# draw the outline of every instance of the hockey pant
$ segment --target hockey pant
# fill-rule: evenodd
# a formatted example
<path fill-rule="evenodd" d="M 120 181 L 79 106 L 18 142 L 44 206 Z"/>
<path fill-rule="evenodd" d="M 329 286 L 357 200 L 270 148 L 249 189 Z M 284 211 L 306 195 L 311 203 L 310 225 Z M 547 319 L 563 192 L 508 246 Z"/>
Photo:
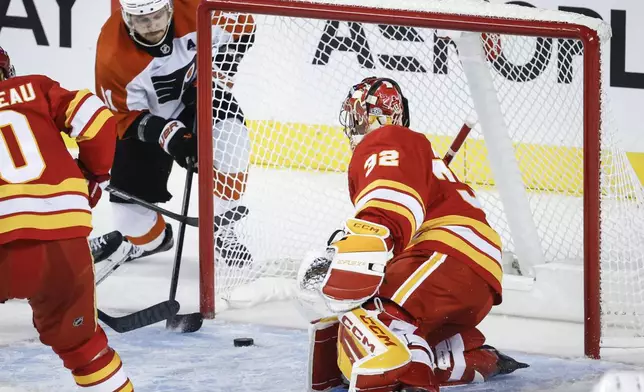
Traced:
<path fill-rule="evenodd" d="M 21 240 L 8 243 L 0 247 L 0 301 L 11 299 L 27 299 L 33 311 L 33 323 L 38 332 L 42 343 L 51 347 L 62 360 L 65 367 L 71 370 L 78 387 L 100 392 L 132 391 L 133 387 L 122 367 L 121 361 L 117 353 L 109 347 L 107 338 L 96 319 L 94 274 L 92 258 L 86 237 L 62 240 L 49 241 L 31 240 Z"/>

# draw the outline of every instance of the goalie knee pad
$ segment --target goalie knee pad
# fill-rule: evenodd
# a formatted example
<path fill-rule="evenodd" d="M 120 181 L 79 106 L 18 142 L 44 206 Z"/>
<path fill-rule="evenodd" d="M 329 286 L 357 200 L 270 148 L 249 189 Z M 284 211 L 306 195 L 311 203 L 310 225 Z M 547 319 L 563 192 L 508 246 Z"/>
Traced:
<path fill-rule="evenodd" d="M 339 316 L 340 325 L 338 339 L 338 366 L 344 376 L 350 382 L 349 391 L 364 391 L 383 392 L 394 391 L 400 384 L 399 380 L 409 370 L 409 366 L 412 360 L 412 354 L 407 346 L 407 342 L 403 340 L 389 329 L 383 322 L 378 319 L 378 311 L 368 311 L 363 308 L 358 308 Z"/>

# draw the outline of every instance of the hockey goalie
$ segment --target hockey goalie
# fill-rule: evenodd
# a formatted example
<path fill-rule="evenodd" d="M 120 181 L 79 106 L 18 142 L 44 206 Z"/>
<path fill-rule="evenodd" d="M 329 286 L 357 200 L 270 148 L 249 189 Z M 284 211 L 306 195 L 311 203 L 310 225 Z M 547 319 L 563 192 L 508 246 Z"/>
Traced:
<path fill-rule="evenodd" d="M 308 389 L 312 391 L 344 390 L 382 392 L 396 391 L 437 392 L 440 386 L 486 380 L 498 374 L 506 374 L 527 366 L 486 345 L 484 335 L 476 328 L 494 305 L 502 302 L 501 244 L 499 235 L 490 226 L 472 189 L 457 178 L 444 161 L 440 159 L 425 136 L 409 129 L 410 119 L 407 101 L 394 79 L 366 78 L 353 87 L 343 103 L 340 120 L 350 141 L 353 152 L 348 171 L 350 196 L 355 208 L 355 216 L 347 220 L 342 231 L 330 239 L 326 256 L 303 263 L 299 276 L 302 289 L 317 289 L 333 316 L 314 321 L 311 327 L 311 348 Z"/>

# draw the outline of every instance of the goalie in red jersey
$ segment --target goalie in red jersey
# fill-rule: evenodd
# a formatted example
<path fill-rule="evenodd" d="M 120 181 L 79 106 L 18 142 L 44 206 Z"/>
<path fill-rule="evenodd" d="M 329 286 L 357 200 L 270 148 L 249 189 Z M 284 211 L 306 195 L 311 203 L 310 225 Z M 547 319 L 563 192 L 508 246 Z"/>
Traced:
<path fill-rule="evenodd" d="M 93 261 L 87 239 L 91 229 L 91 210 L 97 203 L 102 191 L 101 186 L 108 181 L 115 149 L 116 125 L 112 115 L 99 99 L 87 90 L 68 91 L 51 79 L 40 75 L 16 76 L 7 53 L 0 49 L 0 302 L 19 298 L 28 300 L 33 312 L 33 322 L 43 344 L 50 346 L 72 373 L 79 389 L 101 392 L 125 392 L 134 390 L 124 371 L 119 356 L 108 344 L 107 337 L 97 322 L 96 317 Z M 79 147 L 79 164 L 71 157 L 61 136 L 62 132 L 75 139 Z"/>
<path fill-rule="evenodd" d="M 472 189 L 460 181 L 433 149 L 425 135 L 409 129 L 410 121 L 407 101 L 397 83 L 390 79 L 367 78 L 352 88 L 344 102 L 340 118 L 353 150 L 348 172 L 350 197 L 356 209 L 355 216 L 347 220 L 341 235 L 330 241 L 327 256 L 304 264 L 301 269 L 301 285 L 305 287 L 317 278 L 326 307 L 337 315 L 312 322 L 312 348 L 309 389 L 313 391 L 340 390 L 380 392 L 397 391 L 438 391 L 440 386 L 484 380 L 527 366 L 484 344 L 486 338 L 475 328 L 502 298 L 501 244 L 499 235 L 489 225 Z"/>

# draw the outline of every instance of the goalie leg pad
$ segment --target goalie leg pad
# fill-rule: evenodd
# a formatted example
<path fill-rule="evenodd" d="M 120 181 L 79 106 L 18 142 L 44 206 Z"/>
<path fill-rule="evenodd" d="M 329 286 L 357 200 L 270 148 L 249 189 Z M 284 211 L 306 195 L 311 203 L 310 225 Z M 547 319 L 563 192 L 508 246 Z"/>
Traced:
<path fill-rule="evenodd" d="M 342 375 L 337 364 L 337 346 L 339 322 L 337 317 L 330 317 L 313 321 L 309 328 L 310 358 L 309 358 L 308 381 L 309 391 L 328 391 L 335 387 L 343 384 Z"/>
<path fill-rule="evenodd" d="M 412 358 L 412 354 L 403 340 L 378 319 L 379 311 L 369 311 L 362 308 L 357 308 L 340 316 L 340 327 L 338 341 L 338 365 L 346 379 L 350 380 L 349 391 L 365 391 L 382 392 L 395 391 L 400 385 L 399 380 L 409 369 Z"/>

